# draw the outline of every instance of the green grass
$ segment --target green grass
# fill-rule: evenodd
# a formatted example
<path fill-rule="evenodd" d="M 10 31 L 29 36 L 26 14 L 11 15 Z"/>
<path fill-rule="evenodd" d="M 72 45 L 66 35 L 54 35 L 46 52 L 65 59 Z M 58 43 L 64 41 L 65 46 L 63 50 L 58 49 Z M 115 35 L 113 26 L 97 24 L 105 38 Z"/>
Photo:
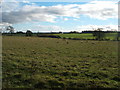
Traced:
<path fill-rule="evenodd" d="M 67 40 L 68 44 L 67 45 L 66 40 L 49 38 L 29 37 L 6 36 L 3 36 L 3 66 L 3 88 L 44 88 L 48 89 L 53 88 L 64 88 L 62 89 L 69 88 L 118 88 L 120 83 L 120 78 L 118 75 L 118 58 L 117 60 L 118 54 L 118 47 L 117 49 L 118 42 L 114 41 L 95 41 Z"/>
<path fill-rule="evenodd" d="M 106 35 L 106 39 L 107 38 L 111 40 L 115 40 L 117 36 L 117 33 L 107 33 Z"/>
<path fill-rule="evenodd" d="M 91 34 L 56 34 L 54 35 L 58 35 L 62 37 L 63 39 L 63 37 L 70 38 L 75 38 L 88 39 L 94 39 L 93 35 Z"/>
<path fill-rule="evenodd" d="M 56 35 L 61 37 L 62 38 L 73 38 L 86 39 L 95 39 L 95 36 L 94 38 L 92 33 L 80 33 L 82 34 L 75 33 L 77 34 L 71 33 L 72 34 L 67 33 L 69 34 L 43 34 L 46 35 Z M 116 40 L 117 36 L 117 33 L 105 33 L 105 35 L 104 39 L 115 40 Z M 26 34 L 13 34 L 13 36 L 26 36 Z M 35 33 L 34 33 L 31 35 L 35 37 L 38 35 Z M 9 34 L 2 34 L 5 35 L 11 35 Z M 42 33 L 41 35 L 43 35 Z M 120 38 L 119 37 L 119 39 L 120 39 Z"/>
<path fill-rule="evenodd" d="M 63 38 L 63 37 L 68 38 L 74 38 L 87 39 L 95 39 L 95 37 L 93 37 L 92 33 L 86 33 L 88 34 L 81 33 L 83 34 L 55 34 L 53 35 L 58 35 Z M 105 39 L 116 40 L 117 34 L 118 33 L 106 33 L 105 35 Z"/>

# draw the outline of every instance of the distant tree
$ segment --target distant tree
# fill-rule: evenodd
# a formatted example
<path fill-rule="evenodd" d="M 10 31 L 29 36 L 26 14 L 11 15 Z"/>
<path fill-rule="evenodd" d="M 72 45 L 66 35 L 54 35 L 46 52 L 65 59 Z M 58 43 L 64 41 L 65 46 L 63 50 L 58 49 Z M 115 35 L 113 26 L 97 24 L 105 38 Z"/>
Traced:
<path fill-rule="evenodd" d="M 33 31 L 27 30 L 26 32 L 26 36 L 32 36 L 33 33 L 31 32 Z"/>
<path fill-rule="evenodd" d="M 77 31 L 70 31 L 70 33 L 80 33 Z"/>
<path fill-rule="evenodd" d="M 40 32 L 37 32 L 36 36 L 37 35 L 39 38 Z"/>
<path fill-rule="evenodd" d="M 120 32 L 117 32 L 117 39 L 119 42 Z"/>
<path fill-rule="evenodd" d="M 61 32 L 63 31 L 59 31 L 59 34 L 63 33 Z"/>
<path fill-rule="evenodd" d="M 105 34 L 104 31 L 101 30 L 101 28 L 96 29 L 98 30 L 93 31 L 93 36 L 98 40 L 103 40 L 105 38 Z"/>
<path fill-rule="evenodd" d="M 16 32 L 16 34 L 23 34 L 25 33 L 21 31 L 17 31 L 19 32 Z"/>
<path fill-rule="evenodd" d="M 5 29 L 9 31 L 9 33 L 12 33 L 10 34 L 14 33 L 14 28 L 11 26 L 9 26 Z"/>

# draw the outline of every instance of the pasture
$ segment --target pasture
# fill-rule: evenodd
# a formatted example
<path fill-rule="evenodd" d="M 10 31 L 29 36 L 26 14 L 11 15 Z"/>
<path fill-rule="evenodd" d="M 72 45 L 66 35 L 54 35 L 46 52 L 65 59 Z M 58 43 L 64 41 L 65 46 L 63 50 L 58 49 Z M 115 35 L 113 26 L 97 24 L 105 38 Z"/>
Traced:
<path fill-rule="evenodd" d="M 38 34 L 41 35 L 47 36 L 50 35 L 60 36 L 60 38 L 72 38 L 85 39 L 90 39 L 88 40 L 92 39 L 96 39 L 95 38 L 92 33 L 66 33 L 62 34 L 58 33 L 54 34 L 56 33 L 33 33 L 32 36 L 36 37 Z M 114 32 L 112 33 L 105 33 L 105 35 L 104 39 L 112 40 L 116 40 L 117 38 L 118 33 Z M 26 36 L 26 33 L 20 34 L 15 33 L 11 34 L 14 36 Z M 4 37 L 6 35 L 7 36 L 11 36 L 11 35 L 10 33 L 3 33 Z M 120 37 L 119 38 L 120 40 Z"/>
<path fill-rule="evenodd" d="M 47 89 L 60 88 L 64 89 L 79 88 L 118 88 L 120 84 L 120 78 L 118 75 L 118 42 L 116 41 L 92 41 L 83 40 L 85 41 L 79 40 L 66 40 L 54 38 L 43 38 L 35 37 L 7 36 L 3 36 L 3 53 L 2 51 L 3 58 L 2 62 L 3 70 L 3 77 L 2 75 L 3 81 L 3 88 L 38 88 Z"/>
<path fill-rule="evenodd" d="M 87 39 L 95 39 L 95 37 L 93 37 L 92 33 L 87 33 L 89 34 L 54 34 L 57 35 L 63 38 L 63 37 L 68 38 L 74 38 Z"/>
<path fill-rule="evenodd" d="M 53 35 L 57 35 L 61 37 L 61 38 L 65 37 L 66 38 L 73 38 L 86 39 L 95 39 L 95 36 L 94 38 L 92 33 L 85 33 L 77 34 L 71 33 L 73 34 L 55 34 Z M 104 39 L 115 40 L 116 40 L 117 36 L 117 33 L 105 33 L 105 35 Z"/>

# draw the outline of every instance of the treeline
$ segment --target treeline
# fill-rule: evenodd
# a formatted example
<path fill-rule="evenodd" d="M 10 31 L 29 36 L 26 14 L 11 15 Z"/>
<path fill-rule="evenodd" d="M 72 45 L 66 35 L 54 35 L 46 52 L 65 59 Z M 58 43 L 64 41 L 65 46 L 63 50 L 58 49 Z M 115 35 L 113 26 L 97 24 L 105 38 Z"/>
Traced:
<path fill-rule="evenodd" d="M 20 31 L 15 33 L 13 32 L 6 33 L 2 33 L 2 35 L 13 36 L 33 36 L 42 37 L 57 38 L 67 39 L 78 40 L 100 40 L 98 41 L 103 40 L 109 40 L 107 39 L 106 38 L 106 33 L 116 33 L 116 39 L 114 40 L 119 40 L 120 34 L 120 32 L 112 31 L 102 31 L 99 29 L 98 29 L 94 31 L 84 31 L 81 33 L 74 31 L 69 32 L 67 33 L 68 32 L 62 33 L 64 32 L 58 32 L 44 33 L 38 33 L 40 32 L 36 33 L 31 32 L 33 31 L 28 30 L 25 32 Z M 79 34 L 77 33 L 82 34 L 83 34 L 87 33 L 85 34 L 90 33 L 94 36 L 92 37 L 95 37 L 95 39 L 85 39 L 75 38 L 67 37 L 69 38 L 63 37 L 63 38 L 59 36 L 61 35 L 54 35 L 57 34 L 66 34 L 64 33 L 69 34 L 73 33 L 76 34 L 74 33 Z"/>
<path fill-rule="evenodd" d="M 82 34 L 84 33 L 88 34 L 86 33 L 91 33 L 91 34 L 95 32 L 100 32 L 98 31 L 85 31 L 79 32 L 75 31 L 65 32 L 33 32 L 29 30 L 25 31 L 27 32 L 17 31 L 19 32 L 3 32 L 2 35 L 10 35 L 12 33 L 12 35 L 19 34 L 19 35 L 28 33 L 37 34 L 76 34 L 74 33 L 78 34 Z M 120 33 L 119 31 L 103 31 L 101 32 L 108 33 Z"/>

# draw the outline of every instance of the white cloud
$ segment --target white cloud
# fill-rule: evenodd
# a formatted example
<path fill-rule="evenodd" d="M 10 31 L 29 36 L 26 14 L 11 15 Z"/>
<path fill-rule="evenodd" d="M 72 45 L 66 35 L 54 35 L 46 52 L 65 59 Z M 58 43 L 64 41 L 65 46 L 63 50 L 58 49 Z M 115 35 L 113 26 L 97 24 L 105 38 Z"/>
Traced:
<path fill-rule="evenodd" d="M 81 6 L 83 13 L 83 14 L 88 16 L 92 18 L 100 19 L 105 20 L 109 18 L 117 18 L 118 16 L 118 6 L 116 2 L 108 1 L 93 1 L 89 3 Z"/>
<path fill-rule="evenodd" d="M 70 20 L 67 18 L 63 18 L 64 21 Z"/>
<path fill-rule="evenodd" d="M 54 32 L 58 31 L 58 32 L 62 30 L 62 28 L 58 26 L 54 25 L 37 25 L 37 27 L 35 26 L 36 29 L 40 32 L 45 31 L 43 32 L 48 32 L 46 31 L 50 32 L 50 31 Z M 36 31 L 36 30 L 35 29 L 35 31 Z"/>
<path fill-rule="evenodd" d="M 80 31 L 91 30 L 92 31 L 98 29 L 99 28 L 103 28 L 104 31 L 110 30 L 111 31 L 118 31 L 118 25 L 114 25 L 110 24 L 112 25 L 83 25 L 76 27 L 76 30 L 82 32 Z"/>
<path fill-rule="evenodd" d="M 26 3 L 28 3 L 29 5 L 30 1 L 27 1 L 25 0 L 21 2 Z"/>
<path fill-rule="evenodd" d="M 57 18 L 62 16 L 63 17 L 70 17 L 79 18 L 81 14 L 82 15 L 87 15 L 89 17 L 99 19 L 105 20 L 109 18 L 117 18 L 118 13 L 117 8 L 117 4 L 115 2 L 109 1 L 94 1 L 90 2 L 86 4 L 75 4 L 63 5 L 47 6 L 38 6 L 28 5 L 24 6 L 18 10 L 16 11 L 14 11 L 14 9 L 9 10 L 11 12 L 3 12 L 2 14 L 3 16 L 2 21 L 8 23 L 12 23 L 12 24 L 24 22 L 33 21 L 39 21 L 52 22 L 52 23 L 56 21 Z M 5 8 L 3 4 L 3 9 L 4 11 L 8 10 L 7 7 L 7 5 L 6 4 Z M 8 6 L 8 7 L 12 7 L 12 5 Z M 17 7 L 13 5 L 15 9 L 16 8 Z M 64 20 L 67 20 L 67 18 L 64 18 Z"/>
<path fill-rule="evenodd" d="M 79 19 L 74 18 L 73 20 L 77 21 Z"/>
<path fill-rule="evenodd" d="M 8 25 L 12 26 L 12 24 L 6 23 L 0 23 L 0 26 L 10 26 Z"/>
<path fill-rule="evenodd" d="M 2 11 L 4 12 L 8 12 L 15 11 L 19 5 L 19 2 L 15 0 L 11 0 L 11 2 L 2 2 L 2 4 L 0 4 L 1 8 L 2 6 Z"/>
<path fill-rule="evenodd" d="M 6 27 L 8 26 L 12 26 L 12 24 L 8 23 L 0 23 L 0 33 L 2 31 L 6 31 Z"/>
<path fill-rule="evenodd" d="M 52 2 L 73 2 L 73 0 L 52 0 Z M 30 2 L 50 2 L 50 0 L 29 0 Z M 90 2 L 90 1 L 97 1 L 97 0 L 76 0 L 74 2 Z M 115 1 L 118 2 L 119 0 L 100 0 L 100 1 Z M 3 0 L 7 2 L 12 2 L 12 0 Z M 24 1 L 24 0 L 17 0 L 17 1 L 21 2 L 21 1 Z M 98 1 L 99 1 L 99 0 Z"/>
<path fill-rule="evenodd" d="M 118 31 L 118 25 L 114 25 L 110 24 L 112 25 L 82 25 L 75 27 L 71 29 L 67 29 L 59 26 L 51 25 L 37 25 L 37 28 L 36 28 L 36 25 L 35 28 L 38 30 L 35 30 L 35 31 L 39 30 L 41 33 L 42 31 L 45 32 L 43 31 L 48 32 L 52 31 L 55 32 L 59 32 L 60 31 L 65 32 L 76 31 L 81 32 L 87 30 L 85 31 L 90 31 L 88 30 L 92 31 L 95 30 L 99 28 L 103 28 L 104 31 L 108 31 L 106 30 L 113 31 Z"/>
<path fill-rule="evenodd" d="M 55 25 L 37 25 L 37 28 L 35 25 L 36 30 L 33 31 L 46 32 L 60 32 L 58 31 L 66 32 L 75 31 L 76 29 L 77 28 L 73 29 L 66 29 L 66 28 Z"/>

